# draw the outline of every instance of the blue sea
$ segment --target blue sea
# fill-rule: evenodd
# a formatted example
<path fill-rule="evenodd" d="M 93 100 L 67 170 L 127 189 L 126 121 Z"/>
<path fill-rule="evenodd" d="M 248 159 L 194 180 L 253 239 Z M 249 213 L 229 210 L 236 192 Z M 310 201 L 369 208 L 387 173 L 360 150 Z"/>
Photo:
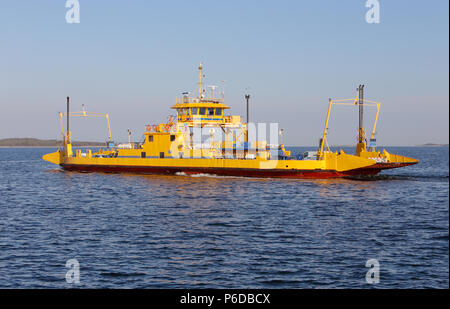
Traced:
<path fill-rule="evenodd" d="M 304 288 L 449 288 L 449 147 L 388 147 L 388 151 L 420 159 L 419 165 L 383 172 L 378 176 L 367 180 L 345 179 L 316 180 L 256 179 L 212 176 L 164 176 L 65 172 L 58 167 L 42 160 L 40 156 L 54 150 L 47 148 L 0 149 L 0 288 Z M 379 283 L 368 284 L 365 274 L 372 269 L 365 264 L 370 258 L 379 262 Z M 66 275 L 73 268 L 65 262 L 75 258 L 79 264 L 79 283 L 67 282 Z M 293 148 L 295 153 L 302 153 L 307 148 Z"/>

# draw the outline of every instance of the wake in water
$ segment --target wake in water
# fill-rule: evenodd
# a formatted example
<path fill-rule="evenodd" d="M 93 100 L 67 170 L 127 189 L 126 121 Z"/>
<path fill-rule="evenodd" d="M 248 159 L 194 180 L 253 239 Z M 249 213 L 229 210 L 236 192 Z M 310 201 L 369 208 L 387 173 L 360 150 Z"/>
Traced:
<path fill-rule="evenodd" d="M 448 181 L 450 176 L 435 176 L 431 175 L 409 174 L 395 174 L 385 175 L 381 175 L 364 175 L 352 176 L 344 177 L 347 179 L 367 181 L 385 181 L 396 180 L 425 181 Z"/>
<path fill-rule="evenodd" d="M 344 179 L 362 181 L 403 181 L 407 180 L 412 181 L 435 181 L 440 182 L 449 180 L 449 176 L 435 176 L 431 175 L 411 174 L 383 174 L 379 175 L 362 175 L 342 177 Z M 225 179 L 242 179 L 249 180 L 251 179 L 280 180 L 280 178 L 260 177 L 254 177 L 232 176 L 224 176 L 213 174 L 204 173 L 192 174 L 187 174 L 184 172 L 178 172 L 174 175 L 180 176 L 198 178 L 204 177 L 208 178 Z M 314 181 L 314 179 L 308 179 L 308 181 Z M 282 179 L 292 181 L 293 179 Z M 303 179 L 295 179 L 297 181 Z"/>
<path fill-rule="evenodd" d="M 61 173 L 65 171 L 59 168 L 54 168 L 56 169 L 50 169 L 44 170 L 44 172 L 49 173 Z"/>
<path fill-rule="evenodd" d="M 226 176 L 214 174 L 203 173 L 191 174 L 187 174 L 184 172 L 178 172 L 174 174 L 178 176 L 183 176 L 196 178 L 203 177 L 209 178 L 224 179 L 243 179 L 247 180 L 262 179 L 275 179 L 279 180 L 280 178 L 257 177 L 253 177 L 235 176 Z"/>

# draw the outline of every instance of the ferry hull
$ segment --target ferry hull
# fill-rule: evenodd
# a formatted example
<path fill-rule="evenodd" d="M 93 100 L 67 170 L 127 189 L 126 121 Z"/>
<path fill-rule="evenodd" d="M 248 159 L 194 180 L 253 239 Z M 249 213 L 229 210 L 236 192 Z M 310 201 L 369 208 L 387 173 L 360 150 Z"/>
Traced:
<path fill-rule="evenodd" d="M 182 173 L 187 175 L 206 174 L 221 176 L 253 177 L 266 178 L 280 178 L 303 179 L 316 179 L 335 178 L 359 175 L 375 175 L 380 172 L 381 168 L 362 168 L 344 171 L 330 170 L 302 170 L 292 169 L 288 170 L 278 169 L 262 169 L 240 168 L 226 168 L 204 167 L 187 167 L 141 166 L 104 165 L 103 165 L 61 164 L 62 168 L 69 171 L 90 172 L 123 173 L 171 175 Z"/>
<path fill-rule="evenodd" d="M 382 163 L 378 163 L 368 167 L 360 168 L 353 170 L 354 175 L 375 175 L 382 171 L 382 170 L 393 169 L 413 165 L 418 163 L 418 161 L 416 162 L 402 162 Z"/>

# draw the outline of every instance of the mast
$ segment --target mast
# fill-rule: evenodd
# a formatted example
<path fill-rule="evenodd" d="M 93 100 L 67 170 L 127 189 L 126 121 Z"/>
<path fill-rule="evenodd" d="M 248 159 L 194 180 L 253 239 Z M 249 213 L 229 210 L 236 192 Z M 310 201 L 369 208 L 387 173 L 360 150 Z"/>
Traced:
<path fill-rule="evenodd" d="M 248 125 L 249 119 L 249 103 L 250 95 L 248 94 L 245 95 L 246 103 L 246 121 Z"/>
<path fill-rule="evenodd" d="M 66 131 L 67 137 L 67 142 L 69 142 L 69 138 L 70 134 L 69 129 L 69 99 L 70 101 L 69 96 L 67 96 L 67 123 L 66 121 L 67 127 Z"/>
<path fill-rule="evenodd" d="M 249 115 L 249 103 L 250 95 L 248 94 L 245 95 L 246 103 L 246 127 L 245 138 L 245 142 L 249 143 L 248 142 L 248 131 Z"/>
<path fill-rule="evenodd" d="M 358 143 L 363 143 L 364 141 L 363 114 L 364 94 L 364 85 L 359 85 L 358 91 L 359 95 L 358 106 L 359 104 L 359 120 L 358 139 Z"/>
<path fill-rule="evenodd" d="M 199 99 L 203 98 L 202 97 L 202 63 L 201 61 L 198 70 L 199 68 Z"/>
<path fill-rule="evenodd" d="M 66 121 L 67 128 L 66 135 L 64 139 L 64 154 L 66 157 L 70 157 L 73 155 L 71 142 L 70 141 L 69 121 L 70 103 L 70 99 L 67 95 L 67 123 Z M 62 124 L 62 112 L 61 115 L 61 126 Z"/>
<path fill-rule="evenodd" d="M 359 85 L 358 89 L 357 90 L 358 96 L 359 118 L 358 136 L 357 140 L 358 140 L 356 148 L 356 154 L 359 155 L 362 151 L 366 151 L 366 142 L 364 129 L 363 122 L 363 118 L 364 96 L 364 85 Z"/>

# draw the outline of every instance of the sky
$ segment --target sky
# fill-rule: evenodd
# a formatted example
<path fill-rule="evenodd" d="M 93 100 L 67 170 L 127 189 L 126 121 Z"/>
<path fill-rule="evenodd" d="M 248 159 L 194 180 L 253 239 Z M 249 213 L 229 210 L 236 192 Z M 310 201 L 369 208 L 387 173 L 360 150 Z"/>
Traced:
<path fill-rule="evenodd" d="M 70 95 L 72 111 L 79 111 L 84 103 L 88 111 L 109 113 L 113 138 L 117 141 L 127 141 L 127 129 L 132 129 L 134 140 L 140 140 L 146 125 L 165 121 L 174 112 L 170 108 L 183 91 L 197 91 L 198 63 L 203 62 L 207 85 L 224 85 L 226 104 L 230 106 L 229 114 L 245 116 L 245 94 L 250 93 L 250 118 L 252 122 L 278 123 L 284 130 L 284 144 L 316 146 L 323 130 L 329 98 L 342 99 L 354 97 L 359 84 L 365 84 L 365 97 L 382 102 L 376 136 L 378 144 L 404 146 L 428 143 L 449 143 L 449 2 L 445 0 L 416 1 L 402 0 L 391 1 L 380 0 L 380 23 L 366 23 L 366 0 L 273 1 L 257 0 L 236 0 L 218 1 L 80 0 L 80 23 L 66 23 L 66 0 L 0 0 L 0 138 L 29 137 L 48 139 L 61 139 L 58 112 L 65 110 L 65 98 Z M 348 145 L 355 143 L 359 111 L 354 107 L 335 107 L 330 118 L 328 140 L 331 145 Z M 70 122 L 74 140 L 104 141 L 107 137 L 107 123 L 101 119 L 74 119 Z M 366 108 L 366 123 L 370 129 L 375 115 L 375 109 Z"/>

